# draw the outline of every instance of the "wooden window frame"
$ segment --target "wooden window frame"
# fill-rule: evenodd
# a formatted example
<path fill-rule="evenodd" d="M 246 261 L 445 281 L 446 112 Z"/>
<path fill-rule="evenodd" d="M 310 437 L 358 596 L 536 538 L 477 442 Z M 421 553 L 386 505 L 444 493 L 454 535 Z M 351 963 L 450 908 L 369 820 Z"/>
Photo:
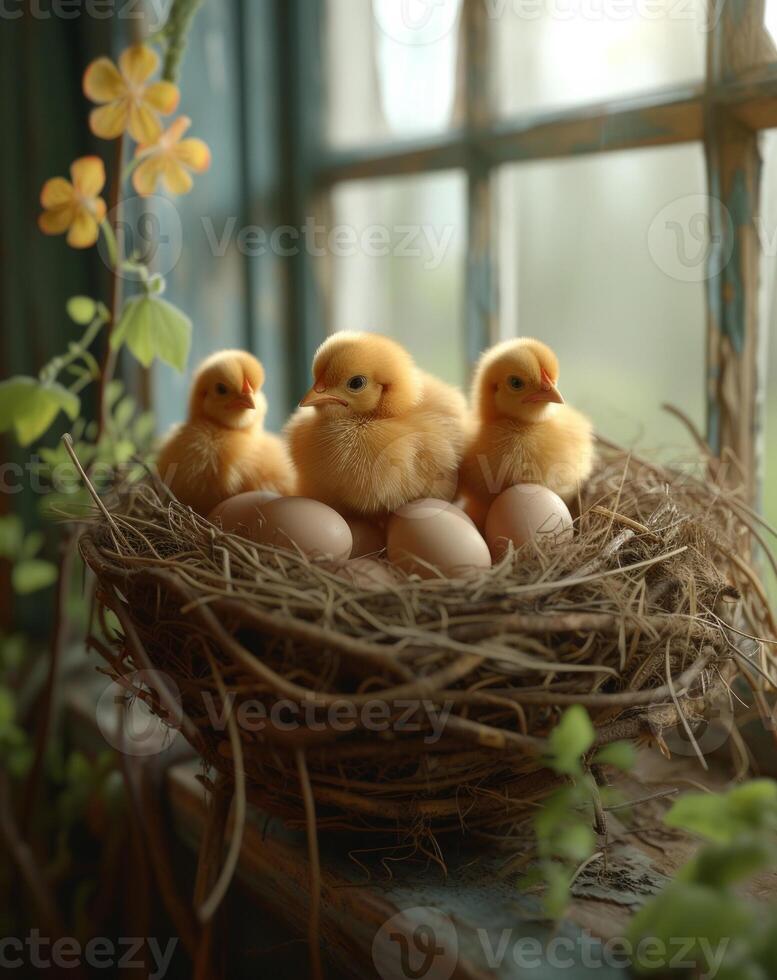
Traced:
<path fill-rule="evenodd" d="M 710 0 L 712 25 L 707 34 L 706 75 L 699 84 L 653 90 L 635 97 L 509 119 L 497 119 L 489 102 L 490 33 L 485 0 L 463 0 L 459 57 L 463 59 L 463 125 L 442 135 L 343 150 L 328 148 L 323 130 L 325 86 L 322 46 L 325 0 L 280 0 L 287 5 L 285 47 L 288 52 L 291 125 L 290 213 L 300 225 L 311 214 L 328 224 L 331 190 L 343 181 L 424 174 L 451 169 L 463 169 L 467 178 L 467 247 L 465 301 L 467 352 L 470 363 L 497 335 L 498 268 L 493 221 L 497 168 L 504 164 L 700 141 L 705 149 L 713 245 L 706 291 L 707 305 L 707 439 L 715 454 L 736 457 L 751 500 L 756 498 L 759 486 L 761 417 L 765 384 L 763 364 L 759 364 L 758 280 L 760 255 L 754 220 L 758 214 L 760 162 L 758 133 L 777 124 L 777 51 L 763 24 L 764 0 Z M 300 391 L 305 387 L 312 352 L 328 331 L 330 275 L 301 253 L 292 265 L 289 306 L 296 352 L 295 380 Z M 731 249 L 731 257 L 719 273 L 717 249 Z"/>

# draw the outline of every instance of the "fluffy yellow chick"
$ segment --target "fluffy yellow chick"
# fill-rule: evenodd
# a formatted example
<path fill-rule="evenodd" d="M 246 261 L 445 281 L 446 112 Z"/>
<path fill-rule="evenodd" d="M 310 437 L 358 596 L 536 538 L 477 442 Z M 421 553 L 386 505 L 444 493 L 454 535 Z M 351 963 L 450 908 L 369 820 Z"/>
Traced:
<path fill-rule="evenodd" d="M 157 464 L 160 475 L 178 499 L 205 516 L 220 502 L 236 494 L 251 490 L 267 490 L 286 495 L 293 490 L 293 471 L 284 446 L 279 438 L 262 430 L 268 402 L 261 390 L 266 375 L 261 363 L 249 353 L 237 350 L 226 350 L 211 355 L 199 367 L 194 378 L 189 401 L 188 420 L 174 429 L 161 448 Z"/>
<path fill-rule="evenodd" d="M 396 342 L 379 334 L 339 332 L 327 339 L 316 352 L 312 369 L 314 384 L 287 425 L 286 435 L 298 478 L 298 493 L 323 501 L 346 515 L 385 515 L 409 501 L 427 496 L 451 500 L 455 492 L 458 467 L 465 441 L 466 401 L 460 392 L 417 368 L 408 352 Z"/>
<path fill-rule="evenodd" d="M 464 497 L 467 512 L 476 523 L 482 524 L 492 502 L 501 491 L 517 483 L 536 483 L 545 485 L 568 501 L 576 495 L 578 487 L 590 474 L 594 458 L 592 425 L 586 417 L 565 403 L 557 387 L 559 368 L 557 357 L 549 347 L 537 340 L 520 338 L 497 344 L 481 356 L 474 376 L 471 399 L 474 418 L 474 434 L 465 454 L 460 473 L 460 489 Z"/>

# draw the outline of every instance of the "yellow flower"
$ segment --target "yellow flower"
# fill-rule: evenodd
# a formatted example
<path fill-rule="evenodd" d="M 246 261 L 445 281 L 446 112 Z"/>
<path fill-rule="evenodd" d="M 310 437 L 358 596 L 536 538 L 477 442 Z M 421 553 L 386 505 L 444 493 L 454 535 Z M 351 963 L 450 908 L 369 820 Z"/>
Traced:
<path fill-rule="evenodd" d="M 181 138 L 192 123 L 187 116 L 179 116 L 159 138 L 154 146 L 138 146 L 136 154 L 141 159 L 132 175 L 133 186 L 139 195 L 146 196 L 153 194 L 160 179 L 165 189 L 171 194 L 185 194 L 191 189 L 193 182 L 189 170 L 200 174 L 209 168 L 211 160 L 210 150 L 205 142 L 196 138 Z"/>
<path fill-rule="evenodd" d="M 105 183 L 105 171 L 103 161 L 97 156 L 86 156 L 73 161 L 70 170 L 72 182 L 62 177 L 51 178 L 43 186 L 40 197 L 41 205 L 44 209 L 38 220 L 41 231 L 48 235 L 62 234 L 67 230 L 67 243 L 74 248 L 87 248 L 95 243 L 99 233 L 99 223 L 104 219 L 106 212 L 106 203 L 99 195 Z"/>
<path fill-rule="evenodd" d="M 181 95 L 176 85 L 167 81 L 157 81 L 149 84 L 148 80 L 158 67 L 159 59 L 155 51 L 146 45 L 138 44 L 128 48 L 120 54 L 118 67 L 107 57 L 99 57 L 87 67 L 83 79 L 83 89 L 86 96 L 100 105 L 90 113 L 90 126 L 94 134 L 105 139 L 116 138 L 126 131 L 139 143 L 150 144 L 157 140 L 162 130 L 159 114 L 167 115 L 177 108 Z"/>

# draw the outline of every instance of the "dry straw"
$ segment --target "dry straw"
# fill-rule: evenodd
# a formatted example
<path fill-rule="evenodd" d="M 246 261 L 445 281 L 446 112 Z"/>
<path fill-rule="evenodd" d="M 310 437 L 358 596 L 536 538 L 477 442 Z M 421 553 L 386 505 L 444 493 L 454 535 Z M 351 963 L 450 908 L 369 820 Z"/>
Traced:
<path fill-rule="evenodd" d="M 583 704 L 595 722 L 599 745 L 618 738 L 651 739 L 666 751 L 665 732 L 681 724 L 694 748 L 693 729 L 713 700 L 731 697 L 730 686 L 738 674 L 752 687 L 758 706 L 776 674 L 773 655 L 777 633 L 765 589 L 748 556 L 765 547 L 768 530 L 759 517 L 708 471 L 697 477 L 640 460 L 613 446 L 602 443 L 599 468 L 583 492 L 574 541 L 525 547 L 472 580 L 405 580 L 384 591 L 366 590 L 290 550 L 259 546 L 220 530 L 174 501 L 156 481 L 134 486 L 94 514 L 80 542 L 84 558 L 97 576 L 99 601 L 117 615 L 122 632 L 110 646 L 94 640 L 116 677 L 151 666 L 161 669 L 181 691 L 184 734 L 209 764 L 231 783 L 244 766 L 247 796 L 262 807 L 312 831 L 399 832 L 399 840 L 427 840 L 450 830 L 506 834 L 555 783 L 543 766 L 545 739 L 566 705 Z M 232 724 L 245 701 L 261 702 L 269 715 L 279 701 L 288 702 L 286 713 L 261 727 Z M 170 689 L 139 692 L 161 715 L 169 714 Z M 226 696 L 230 725 L 214 726 L 207 703 L 219 714 Z"/>

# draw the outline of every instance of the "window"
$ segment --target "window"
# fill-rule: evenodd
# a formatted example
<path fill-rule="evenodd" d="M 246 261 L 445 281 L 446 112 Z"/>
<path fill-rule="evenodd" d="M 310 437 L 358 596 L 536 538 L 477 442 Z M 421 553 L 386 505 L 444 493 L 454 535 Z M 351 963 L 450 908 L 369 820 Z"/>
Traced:
<path fill-rule="evenodd" d="M 546 338 L 558 348 L 569 396 L 590 412 L 606 435 L 648 446 L 688 447 L 683 427 L 659 410 L 664 400 L 679 406 L 719 450 L 728 446 L 741 458 L 755 493 L 765 370 L 765 325 L 773 316 L 775 193 L 764 183 L 775 170 L 769 126 L 777 126 L 776 3 L 733 4 L 700 0 L 314 0 L 237 0 L 203 8 L 186 71 L 207 75 L 198 111 L 210 111 L 210 137 L 225 155 L 204 190 L 217 235 L 231 213 L 266 230 L 294 228 L 298 247 L 247 255 L 231 243 L 209 277 L 177 269 L 170 288 L 196 291 L 204 320 L 232 343 L 242 336 L 267 360 L 273 424 L 277 427 L 308 382 L 311 353 L 327 332 L 344 327 L 393 332 L 426 367 L 463 383 L 479 351 L 499 337 L 527 333 Z M 768 473 L 777 481 L 777 450 L 771 442 Z M 236 60 L 217 56 L 220 32 L 224 50 L 241 52 Z M 319 230 L 313 243 L 300 232 L 307 224 Z M 759 181 L 760 150 L 767 162 Z"/>

